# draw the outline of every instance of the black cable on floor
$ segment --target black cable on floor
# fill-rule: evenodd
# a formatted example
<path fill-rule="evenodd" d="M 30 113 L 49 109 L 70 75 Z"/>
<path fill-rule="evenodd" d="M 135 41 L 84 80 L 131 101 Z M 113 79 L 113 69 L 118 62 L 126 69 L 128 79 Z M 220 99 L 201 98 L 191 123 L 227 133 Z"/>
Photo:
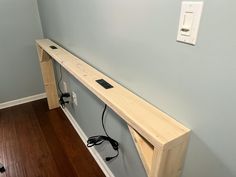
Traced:
<path fill-rule="evenodd" d="M 0 173 L 4 173 L 6 170 L 4 166 L 2 166 L 4 165 L 0 163 Z"/>
<path fill-rule="evenodd" d="M 100 135 L 89 137 L 89 139 L 87 141 L 87 147 L 91 147 L 102 144 L 104 141 L 108 141 L 111 145 L 113 149 L 117 152 L 116 155 L 110 157 L 106 157 L 105 160 L 108 161 L 109 161 L 117 157 L 118 157 L 119 153 L 119 143 L 115 140 L 110 137 L 107 132 L 104 124 L 104 117 L 107 107 L 106 103 L 102 113 L 102 126 L 104 131 L 106 135 L 107 136 Z"/>

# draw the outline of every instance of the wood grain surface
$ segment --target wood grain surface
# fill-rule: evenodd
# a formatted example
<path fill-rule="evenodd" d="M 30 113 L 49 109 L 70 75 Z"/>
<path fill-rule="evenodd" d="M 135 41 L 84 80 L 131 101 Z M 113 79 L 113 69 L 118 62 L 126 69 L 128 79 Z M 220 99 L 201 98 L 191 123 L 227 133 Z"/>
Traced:
<path fill-rule="evenodd" d="M 82 141 L 60 108 L 49 111 L 46 99 L 41 100 L 21 105 L 5 109 L 0 110 L 0 162 L 3 163 L 6 168 L 6 173 L 0 174 L 0 177 L 106 177 L 100 169 Z"/>

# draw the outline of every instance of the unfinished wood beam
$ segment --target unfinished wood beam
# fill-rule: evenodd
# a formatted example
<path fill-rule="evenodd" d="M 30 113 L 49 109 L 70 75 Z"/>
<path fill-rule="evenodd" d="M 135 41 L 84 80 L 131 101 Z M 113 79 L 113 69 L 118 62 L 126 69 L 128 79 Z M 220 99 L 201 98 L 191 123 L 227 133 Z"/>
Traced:
<path fill-rule="evenodd" d="M 37 48 L 40 64 L 42 75 L 44 83 L 45 91 L 46 92 L 49 109 L 59 108 L 57 107 L 59 107 L 57 90 L 55 78 L 53 64 L 51 59 L 47 52 L 44 51 L 41 47 L 37 46 Z"/>
<path fill-rule="evenodd" d="M 155 147 L 152 161 L 152 165 L 151 170 L 150 177 L 177 177 L 181 176 L 183 169 L 184 161 L 188 144 L 189 139 L 189 135 L 185 135 L 180 139 L 183 141 L 181 141 L 175 146 L 170 147 L 165 149 L 165 148 L 160 149 L 159 147 Z"/>
<path fill-rule="evenodd" d="M 154 151 L 154 147 L 144 138 L 137 132 L 132 128 L 132 127 L 128 126 L 130 132 L 133 139 L 138 152 L 141 159 L 144 167 L 146 171 L 148 177 L 149 175 L 150 177 L 150 173 L 152 164 L 152 160 Z"/>

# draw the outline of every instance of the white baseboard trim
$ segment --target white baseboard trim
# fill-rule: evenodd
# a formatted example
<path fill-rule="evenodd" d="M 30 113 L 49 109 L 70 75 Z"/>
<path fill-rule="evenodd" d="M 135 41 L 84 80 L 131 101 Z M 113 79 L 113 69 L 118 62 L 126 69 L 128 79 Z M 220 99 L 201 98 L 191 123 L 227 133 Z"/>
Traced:
<path fill-rule="evenodd" d="M 115 177 L 114 175 L 109 168 L 105 162 L 94 147 L 90 147 L 92 148 L 88 148 L 88 149 L 95 160 L 101 169 L 104 173 L 106 177 Z M 62 109 L 63 111 L 75 129 L 83 141 L 85 145 L 87 144 L 87 140 L 88 138 L 78 124 L 75 120 L 74 118 L 67 108 Z"/>
<path fill-rule="evenodd" d="M 2 109 L 18 105 L 30 102 L 41 99 L 46 98 L 46 93 L 42 93 L 40 94 L 39 94 L 23 98 L 15 100 L 2 103 L 0 103 L 0 109 Z"/>

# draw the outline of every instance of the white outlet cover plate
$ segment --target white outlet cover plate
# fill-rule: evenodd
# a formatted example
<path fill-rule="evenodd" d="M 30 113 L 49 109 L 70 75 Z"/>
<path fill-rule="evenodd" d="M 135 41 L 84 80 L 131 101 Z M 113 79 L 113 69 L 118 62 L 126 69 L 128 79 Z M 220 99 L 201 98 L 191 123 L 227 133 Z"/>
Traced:
<path fill-rule="evenodd" d="M 75 92 L 72 92 L 72 98 L 73 102 L 77 107 L 78 105 L 77 96 Z"/>
<path fill-rule="evenodd" d="M 194 45 L 196 44 L 200 21 L 203 7 L 203 1 L 198 2 L 194 1 L 193 2 L 189 1 L 183 1 L 182 4 L 180 17 L 178 33 L 177 37 L 177 41 Z M 184 30 L 188 30 L 186 32 L 182 31 Z"/>

